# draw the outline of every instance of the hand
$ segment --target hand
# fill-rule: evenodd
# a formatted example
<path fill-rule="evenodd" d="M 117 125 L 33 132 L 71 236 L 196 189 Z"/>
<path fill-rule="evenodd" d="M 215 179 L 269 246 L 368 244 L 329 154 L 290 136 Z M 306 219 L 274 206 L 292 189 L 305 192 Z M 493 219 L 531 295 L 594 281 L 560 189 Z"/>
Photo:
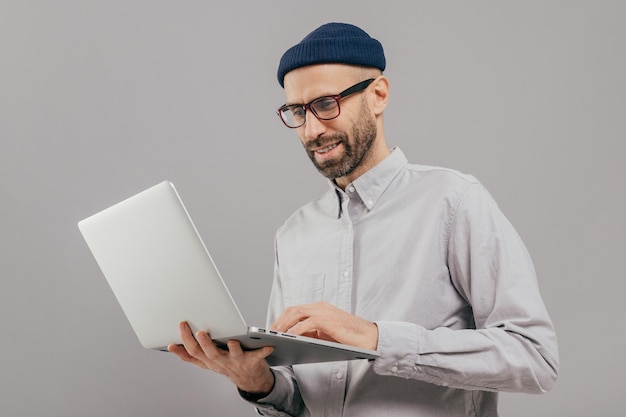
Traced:
<path fill-rule="evenodd" d="M 185 321 L 179 324 L 182 345 L 170 344 L 167 349 L 176 355 L 182 360 L 195 365 L 201 368 L 210 370 L 226 376 L 241 390 L 251 393 L 268 393 L 273 389 L 274 377 L 265 359 L 273 350 L 272 346 L 250 351 L 243 351 L 238 341 L 232 340 L 227 342 L 228 350 L 222 349 L 213 343 L 209 334 L 202 331 L 197 332 L 194 338 L 189 326 Z"/>
<path fill-rule="evenodd" d="M 271 326 L 272 330 L 322 339 L 364 348 L 372 350 L 376 350 L 378 342 L 378 328 L 375 323 L 370 322 L 346 312 L 326 302 L 317 302 L 317 303 L 288 307 L 276 320 Z"/>

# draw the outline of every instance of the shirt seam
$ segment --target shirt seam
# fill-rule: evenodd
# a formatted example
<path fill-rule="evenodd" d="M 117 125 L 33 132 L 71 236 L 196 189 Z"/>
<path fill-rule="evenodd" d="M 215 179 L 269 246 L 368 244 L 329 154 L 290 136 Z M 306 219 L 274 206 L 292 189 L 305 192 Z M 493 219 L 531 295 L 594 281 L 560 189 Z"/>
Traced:
<path fill-rule="evenodd" d="M 477 183 L 473 182 L 468 182 L 466 185 L 464 190 L 460 192 L 457 198 L 452 206 L 452 208 L 445 225 L 444 235 L 442 241 L 442 249 L 441 253 L 444 264 L 447 264 L 447 259 L 448 255 L 447 250 L 450 245 L 450 240 L 456 217 L 457 212 L 460 206 L 466 197 L 471 187 Z"/>

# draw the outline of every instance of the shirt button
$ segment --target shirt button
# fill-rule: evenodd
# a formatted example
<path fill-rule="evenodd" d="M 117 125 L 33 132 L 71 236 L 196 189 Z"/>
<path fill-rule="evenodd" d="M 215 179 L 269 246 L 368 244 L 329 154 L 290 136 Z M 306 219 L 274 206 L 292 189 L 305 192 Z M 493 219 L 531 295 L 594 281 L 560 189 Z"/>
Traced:
<path fill-rule="evenodd" d="M 341 378 L 342 380 L 343 374 L 340 372 L 338 372 L 336 375 L 336 379 L 340 380 Z"/>
<path fill-rule="evenodd" d="M 348 190 L 351 194 L 352 193 L 356 190 L 355 189 L 353 186 L 349 186 L 351 187 L 348 187 Z"/>
<path fill-rule="evenodd" d="M 398 367 L 394 365 L 391 369 L 391 372 L 394 373 L 398 372 Z"/>
<path fill-rule="evenodd" d="M 349 278 L 350 276 L 350 272 L 346 271 L 343 273 L 343 277 L 345 278 Z"/>

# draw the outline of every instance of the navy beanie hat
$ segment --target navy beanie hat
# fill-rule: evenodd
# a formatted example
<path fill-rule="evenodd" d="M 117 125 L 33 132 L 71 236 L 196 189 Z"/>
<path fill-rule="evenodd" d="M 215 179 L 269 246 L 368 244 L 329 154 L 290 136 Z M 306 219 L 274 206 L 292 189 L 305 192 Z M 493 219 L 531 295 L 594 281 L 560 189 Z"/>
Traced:
<path fill-rule="evenodd" d="M 286 51 L 281 58 L 277 74 L 279 84 L 284 88 L 284 77 L 288 72 L 301 67 L 317 64 L 332 63 L 339 63 L 377 68 L 384 71 L 386 64 L 383 48 L 380 42 L 372 38 L 363 30 L 353 25 L 341 23 L 329 23 L 321 26 L 310 33 L 299 43 Z"/>

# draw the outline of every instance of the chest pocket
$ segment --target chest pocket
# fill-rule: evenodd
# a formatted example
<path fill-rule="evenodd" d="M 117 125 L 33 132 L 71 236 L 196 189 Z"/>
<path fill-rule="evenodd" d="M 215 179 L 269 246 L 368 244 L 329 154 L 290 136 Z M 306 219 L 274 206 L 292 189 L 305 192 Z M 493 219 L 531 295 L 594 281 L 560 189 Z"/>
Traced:
<path fill-rule="evenodd" d="M 291 276 L 284 278 L 282 284 L 284 301 L 286 307 L 303 304 L 307 304 L 323 300 L 323 295 L 325 276 L 322 272 L 317 274 Z"/>

